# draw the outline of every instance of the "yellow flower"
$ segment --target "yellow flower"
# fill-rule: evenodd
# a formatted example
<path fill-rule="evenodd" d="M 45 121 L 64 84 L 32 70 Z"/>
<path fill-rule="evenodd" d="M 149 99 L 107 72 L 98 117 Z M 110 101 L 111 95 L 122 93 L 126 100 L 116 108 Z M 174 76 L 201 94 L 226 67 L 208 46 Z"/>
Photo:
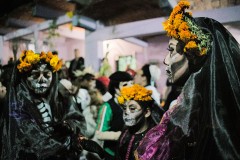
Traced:
<path fill-rule="evenodd" d="M 33 53 L 29 54 L 26 56 L 26 61 L 31 64 L 36 64 L 40 59 L 39 54 L 33 54 L 35 53 L 31 54 Z"/>
<path fill-rule="evenodd" d="M 58 71 L 60 69 L 61 69 L 63 63 L 61 59 L 59 62 L 58 60 L 58 63 L 56 67 L 55 67 L 53 72 Z"/>
<path fill-rule="evenodd" d="M 191 37 L 191 33 L 188 31 L 184 30 L 180 32 L 179 33 L 180 39 L 184 42 L 185 42 L 189 41 Z"/>
<path fill-rule="evenodd" d="M 190 29 L 189 28 L 188 24 L 186 23 L 188 22 L 182 22 L 179 27 L 179 31 L 186 30 Z"/>
<path fill-rule="evenodd" d="M 202 48 L 201 53 L 200 51 L 200 56 L 205 55 L 207 51 L 207 49 L 206 48 Z"/>
<path fill-rule="evenodd" d="M 73 16 L 73 11 L 70 11 L 65 14 L 70 18 L 74 17 Z"/>
<path fill-rule="evenodd" d="M 41 54 L 35 53 L 33 51 L 29 50 L 27 51 L 23 51 L 20 56 L 19 61 L 20 62 L 17 66 L 19 72 L 26 72 L 30 70 L 31 70 L 32 66 L 40 62 L 41 61 L 47 63 L 52 67 L 53 71 L 53 72 L 57 71 L 61 68 L 62 64 L 62 60 L 59 60 L 58 56 L 56 55 L 52 55 L 51 51 L 46 54 L 45 52 L 41 52 Z"/>
<path fill-rule="evenodd" d="M 46 53 L 42 51 L 40 54 L 40 59 L 41 59 L 45 60 L 47 57 Z"/>
<path fill-rule="evenodd" d="M 189 50 L 197 49 L 198 47 L 195 41 L 191 41 L 187 43 L 184 48 L 184 52 L 187 52 Z"/>
<path fill-rule="evenodd" d="M 54 68 L 57 66 L 58 62 L 59 61 L 57 56 L 55 54 L 50 61 L 50 65 Z"/>
<path fill-rule="evenodd" d="M 137 84 L 132 85 L 134 86 L 123 87 L 120 92 L 120 96 L 117 98 L 119 103 L 119 104 L 123 104 L 126 101 L 132 100 L 139 101 L 147 101 L 152 100 L 151 95 L 152 95 L 152 91 L 151 90 L 147 90 L 147 89 Z"/>
<path fill-rule="evenodd" d="M 120 96 L 116 99 L 118 99 L 119 104 L 123 104 L 124 102 L 124 98 L 121 96 Z"/>
<path fill-rule="evenodd" d="M 192 13 L 190 12 L 185 12 L 185 8 L 186 9 L 190 7 L 190 3 L 186 0 L 180 0 L 176 7 L 175 6 L 169 17 L 163 24 L 164 29 L 167 33 L 167 35 L 178 40 L 180 40 L 184 42 L 186 46 L 184 48 L 184 52 L 186 52 L 191 49 L 193 54 L 201 56 L 207 54 L 207 52 L 211 46 L 211 37 L 202 31 L 201 29 L 195 22 L 192 18 Z M 200 42 L 203 41 L 206 43 L 199 43 L 197 46 L 196 42 Z"/>
<path fill-rule="evenodd" d="M 28 71 L 30 68 L 31 70 L 32 65 L 31 67 L 31 64 L 25 62 L 21 62 L 23 63 L 19 63 L 21 64 L 17 66 L 17 67 L 19 71 L 19 72 Z"/>

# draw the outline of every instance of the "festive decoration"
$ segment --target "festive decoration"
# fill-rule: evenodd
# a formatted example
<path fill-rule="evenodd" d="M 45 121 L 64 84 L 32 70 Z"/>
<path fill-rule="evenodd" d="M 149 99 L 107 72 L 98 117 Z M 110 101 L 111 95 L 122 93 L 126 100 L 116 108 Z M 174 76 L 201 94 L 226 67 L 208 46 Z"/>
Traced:
<path fill-rule="evenodd" d="M 39 53 L 41 54 L 35 53 L 31 50 L 26 50 L 22 52 L 19 59 L 20 63 L 17 66 L 19 72 L 26 72 L 32 69 L 33 66 L 41 61 L 46 63 L 50 65 L 52 67 L 53 71 L 54 72 L 58 71 L 62 66 L 62 60 L 59 59 L 57 55 L 53 55 L 52 52 L 46 52 L 48 53 L 43 52 Z"/>
<path fill-rule="evenodd" d="M 196 24 L 193 20 L 191 12 L 185 12 L 185 9 L 187 9 L 190 7 L 190 3 L 185 0 L 181 0 L 178 4 L 173 10 L 168 20 L 163 23 L 164 29 L 165 30 L 167 31 L 167 35 L 176 39 L 183 41 L 185 43 L 184 50 L 183 48 L 184 53 L 188 53 L 193 51 L 197 56 L 200 56 L 205 55 L 210 48 L 211 44 L 211 40 L 210 35 L 207 34 L 202 31 Z"/>
<path fill-rule="evenodd" d="M 137 84 L 132 85 L 134 86 L 123 87 L 120 92 L 120 96 L 117 97 L 119 104 L 124 104 L 125 101 L 133 100 L 138 101 L 148 101 L 152 100 L 151 94 L 152 96 L 152 92 L 151 90 L 147 90 L 147 89 Z"/>

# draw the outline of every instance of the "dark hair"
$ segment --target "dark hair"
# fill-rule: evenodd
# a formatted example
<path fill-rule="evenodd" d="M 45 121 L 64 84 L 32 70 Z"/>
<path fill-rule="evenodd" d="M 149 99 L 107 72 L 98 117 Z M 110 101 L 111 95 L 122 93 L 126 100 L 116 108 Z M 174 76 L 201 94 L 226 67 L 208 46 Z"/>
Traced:
<path fill-rule="evenodd" d="M 143 111 L 146 111 L 148 107 L 151 112 L 151 116 L 149 118 L 151 119 L 152 123 L 157 124 L 159 123 L 165 111 L 157 105 L 155 101 L 153 100 L 149 100 L 151 101 L 137 101 L 137 102 L 141 107 Z"/>
<path fill-rule="evenodd" d="M 93 74 L 87 73 L 86 74 L 82 76 L 82 80 L 87 80 L 88 81 L 96 79 L 95 78 L 95 76 Z"/>
<path fill-rule="evenodd" d="M 144 111 L 148 108 L 151 110 L 152 106 L 153 108 L 154 100 L 149 100 L 151 101 L 136 101 L 141 107 Z"/>
<path fill-rule="evenodd" d="M 97 91 L 98 89 L 103 96 L 107 91 L 107 88 L 100 80 L 96 79 L 96 85 Z"/>
<path fill-rule="evenodd" d="M 147 80 L 147 85 L 150 85 L 151 79 L 150 69 L 149 71 L 150 64 L 145 64 L 142 68 L 141 70 L 143 71 L 143 75 L 146 76 Z"/>
<path fill-rule="evenodd" d="M 52 52 L 53 55 L 58 55 L 58 51 L 55 50 L 53 51 Z"/>
<path fill-rule="evenodd" d="M 110 74 L 109 80 L 110 78 L 109 89 L 109 93 L 112 95 L 116 94 L 115 93 L 115 89 L 119 88 L 120 81 L 121 82 L 129 81 L 133 80 L 132 76 L 128 73 L 123 71 L 118 71 L 114 72 L 111 76 Z"/>

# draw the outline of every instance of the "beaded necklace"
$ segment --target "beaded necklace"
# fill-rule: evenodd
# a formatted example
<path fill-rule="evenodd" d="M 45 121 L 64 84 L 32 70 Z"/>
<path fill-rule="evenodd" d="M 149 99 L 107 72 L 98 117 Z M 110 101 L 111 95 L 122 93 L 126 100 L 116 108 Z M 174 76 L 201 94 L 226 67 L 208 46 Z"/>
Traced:
<path fill-rule="evenodd" d="M 135 136 L 134 134 L 131 138 L 130 143 L 129 143 L 126 155 L 125 160 L 128 160 L 129 158 L 130 153 L 132 146 Z"/>

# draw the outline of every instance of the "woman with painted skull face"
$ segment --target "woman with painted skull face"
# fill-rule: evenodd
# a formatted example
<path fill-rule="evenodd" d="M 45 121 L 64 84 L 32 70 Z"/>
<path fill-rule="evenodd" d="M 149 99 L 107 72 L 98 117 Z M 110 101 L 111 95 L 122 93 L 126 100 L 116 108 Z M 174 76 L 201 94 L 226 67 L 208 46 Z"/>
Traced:
<path fill-rule="evenodd" d="M 158 125 L 148 132 L 136 152 L 136 158 L 143 160 L 155 160 L 184 159 L 195 160 L 216 159 L 220 160 L 233 159 L 240 159 L 240 139 L 239 141 L 240 127 L 238 124 L 240 121 L 240 89 L 240 63 L 240 51 L 239 44 L 229 32 L 224 27 L 224 26 L 215 20 L 208 18 L 193 18 L 190 13 L 184 11 L 191 5 L 186 1 L 180 1 L 171 14 L 168 20 L 164 23 L 164 27 L 168 35 L 172 38 L 169 43 L 169 53 L 166 58 L 165 62 L 169 76 L 169 80 L 176 82 L 185 76 L 185 83 L 175 105 L 165 113 L 159 125 Z"/>
<path fill-rule="evenodd" d="M 111 95 L 111 98 L 101 106 L 99 111 L 98 113 L 97 124 L 97 128 L 96 135 L 97 139 L 104 141 L 103 147 L 106 152 L 113 157 L 115 156 L 115 152 L 117 147 L 117 141 L 120 135 L 124 125 L 123 118 L 122 119 L 123 112 L 118 103 L 117 98 L 122 87 L 132 85 L 132 79 L 131 75 L 126 72 L 120 71 L 116 71 L 109 77 L 110 81 L 109 85 L 108 90 Z M 107 159 L 111 159 L 113 158 L 109 158 Z"/>
<path fill-rule="evenodd" d="M 16 65 L 12 77 L 8 95 L 8 106 L 4 108 L 4 111 L 1 126 L 3 133 L 1 137 L 2 141 L 1 148 L 1 159 L 9 159 L 13 160 L 18 159 L 70 159 L 75 158 L 75 155 L 79 148 L 76 143 L 72 143 L 71 135 L 76 134 L 84 133 L 85 128 L 85 122 L 83 117 L 74 105 L 73 103 L 62 104 L 60 99 L 58 97 L 58 87 L 57 72 L 61 67 L 61 61 L 56 55 L 52 55 L 51 52 L 38 54 L 31 51 L 24 51 L 21 55 Z M 73 150 L 75 144 L 77 151 Z"/>
<path fill-rule="evenodd" d="M 123 118 L 126 128 L 123 130 L 121 135 L 119 139 L 119 143 L 117 151 L 116 158 L 117 159 L 121 160 L 122 159 L 129 160 L 134 159 L 134 151 L 137 147 L 139 143 L 145 135 L 149 130 L 150 129 L 157 124 L 155 118 L 154 114 L 152 114 L 153 112 L 158 111 L 158 106 L 154 105 L 154 101 L 152 97 L 151 98 L 152 92 L 152 91 L 145 88 L 137 84 L 132 85 L 134 86 L 124 87 L 122 88 L 118 97 L 118 101 L 121 106 L 123 110 Z M 157 114 L 162 114 L 158 112 L 157 112 Z"/>

